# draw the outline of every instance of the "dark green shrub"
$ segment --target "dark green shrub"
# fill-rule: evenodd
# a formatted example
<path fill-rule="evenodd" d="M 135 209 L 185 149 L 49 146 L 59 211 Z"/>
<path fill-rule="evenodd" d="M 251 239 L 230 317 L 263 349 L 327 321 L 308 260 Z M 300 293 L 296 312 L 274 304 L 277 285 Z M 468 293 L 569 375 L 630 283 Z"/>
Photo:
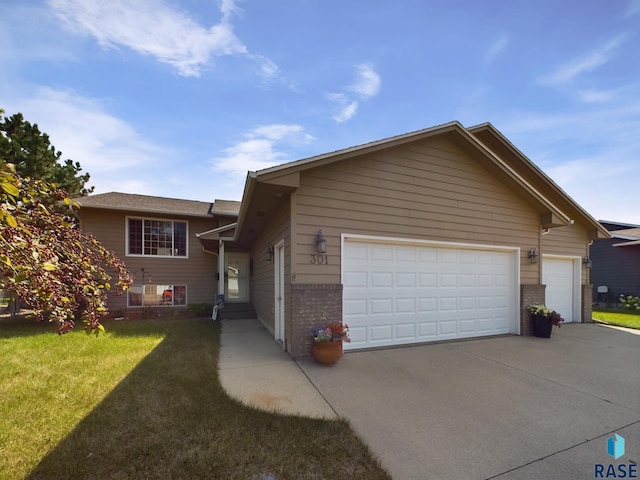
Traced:
<path fill-rule="evenodd" d="M 209 316 L 211 315 L 213 308 L 213 304 L 207 303 L 199 303 L 195 304 L 191 304 L 187 305 L 187 314 L 194 317 Z"/>

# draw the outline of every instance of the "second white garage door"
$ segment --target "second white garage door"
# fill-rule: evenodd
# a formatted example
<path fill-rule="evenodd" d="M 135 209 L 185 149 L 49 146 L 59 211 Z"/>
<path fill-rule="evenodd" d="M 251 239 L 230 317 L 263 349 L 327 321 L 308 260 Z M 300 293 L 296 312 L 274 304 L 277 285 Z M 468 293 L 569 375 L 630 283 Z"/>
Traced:
<path fill-rule="evenodd" d="M 517 250 L 462 247 L 458 245 L 421 244 L 399 241 L 387 241 L 345 236 L 342 254 L 343 308 L 343 321 L 350 326 L 352 343 L 345 344 L 345 349 L 365 348 L 512 333 L 518 333 L 518 313 Z"/>

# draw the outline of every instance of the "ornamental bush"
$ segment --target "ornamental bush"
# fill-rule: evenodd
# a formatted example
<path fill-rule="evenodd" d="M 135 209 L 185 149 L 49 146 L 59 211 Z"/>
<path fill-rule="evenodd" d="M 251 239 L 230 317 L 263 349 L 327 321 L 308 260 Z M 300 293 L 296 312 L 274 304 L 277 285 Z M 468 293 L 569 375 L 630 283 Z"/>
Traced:
<path fill-rule="evenodd" d="M 622 306 L 627 309 L 634 310 L 640 310 L 640 297 L 636 296 L 628 295 L 620 295 L 619 301 Z"/>

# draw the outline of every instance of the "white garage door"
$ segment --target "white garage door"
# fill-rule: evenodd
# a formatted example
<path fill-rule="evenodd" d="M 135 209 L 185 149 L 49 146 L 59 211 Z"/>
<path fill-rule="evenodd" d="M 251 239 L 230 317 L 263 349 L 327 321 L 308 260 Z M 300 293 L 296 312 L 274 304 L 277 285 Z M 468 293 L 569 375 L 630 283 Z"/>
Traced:
<path fill-rule="evenodd" d="M 579 280 L 576 279 L 576 275 L 579 275 L 579 260 L 568 258 L 555 258 L 547 256 L 543 256 L 542 261 L 542 283 L 546 285 L 545 294 L 545 302 L 546 306 L 555 310 L 560 313 L 566 322 L 580 321 L 576 317 L 578 310 L 575 305 L 579 303 Z"/>
<path fill-rule="evenodd" d="M 371 240 L 344 238 L 342 267 L 343 275 L 343 319 L 350 327 L 351 344 L 345 344 L 345 349 L 352 349 L 405 344 L 510 333 L 518 333 L 517 251 L 478 249 L 455 246 L 402 243 L 379 243 Z"/>

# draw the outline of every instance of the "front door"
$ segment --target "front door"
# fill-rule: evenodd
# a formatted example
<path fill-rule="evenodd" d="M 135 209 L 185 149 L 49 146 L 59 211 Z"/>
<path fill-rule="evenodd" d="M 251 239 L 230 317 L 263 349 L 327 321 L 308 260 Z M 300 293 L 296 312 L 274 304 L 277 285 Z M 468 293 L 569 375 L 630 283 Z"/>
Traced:
<path fill-rule="evenodd" d="M 244 253 L 229 252 L 225 254 L 225 301 L 241 303 L 249 302 L 249 253 Z"/>

